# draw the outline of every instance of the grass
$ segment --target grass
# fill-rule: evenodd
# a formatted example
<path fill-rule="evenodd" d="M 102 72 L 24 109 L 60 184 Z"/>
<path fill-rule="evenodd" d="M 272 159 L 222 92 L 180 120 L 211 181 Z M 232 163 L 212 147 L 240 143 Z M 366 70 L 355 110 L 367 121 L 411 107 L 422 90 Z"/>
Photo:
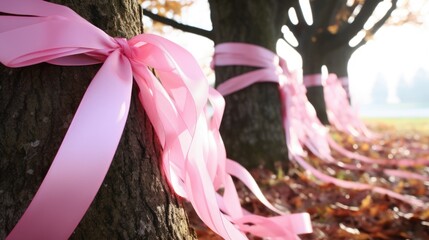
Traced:
<path fill-rule="evenodd" d="M 421 134 L 429 134 L 429 118 L 423 118 L 425 117 L 421 118 L 364 118 L 363 120 L 372 128 L 390 128 L 388 127 L 394 128 L 397 132 L 401 133 L 406 132 L 417 132 Z"/>

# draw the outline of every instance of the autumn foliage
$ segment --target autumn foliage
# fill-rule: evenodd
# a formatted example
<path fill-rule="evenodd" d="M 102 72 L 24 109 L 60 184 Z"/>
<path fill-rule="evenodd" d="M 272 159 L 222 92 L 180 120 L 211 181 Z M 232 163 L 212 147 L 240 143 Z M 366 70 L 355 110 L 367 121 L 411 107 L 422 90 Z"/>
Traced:
<path fill-rule="evenodd" d="M 312 176 L 305 173 L 296 163 L 292 162 L 288 173 L 274 172 L 261 168 L 252 170 L 252 174 L 258 182 L 269 200 L 277 207 L 287 212 L 301 212 L 306 211 L 310 213 L 314 230 L 312 234 L 302 235 L 301 239 L 429 239 L 429 207 L 418 208 L 383 195 L 374 193 L 368 190 L 360 191 L 341 188 L 331 184 L 324 184 L 319 182 Z M 346 147 L 362 154 L 376 158 L 383 156 L 390 158 L 429 158 L 429 138 L 428 123 L 406 128 L 384 123 L 371 124 L 372 129 L 383 134 L 382 138 L 369 142 L 359 141 L 341 133 L 333 131 L 332 135 Z M 412 195 L 424 201 L 429 203 L 429 183 L 420 180 L 402 179 L 384 174 L 375 168 L 371 171 L 355 171 L 345 170 L 335 166 L 325 164 L 315 157 L 311 156 L 307 159 L 320 170 L 337 178 L 372 184 L 390 189 L 402 194 Z M 243 206 L 249 210 L 258 214 L 270 215 L 273 214 L 263 206 L 259 202 L 246 187 L 237 182 L 240 196 Z M 193 211 L 189 207 L 190 220 L 198 235 L 198 239 L 222 239 L 203 225 Z M 425 166 L 417 166 L 409 170 L 423 174 L 428 175 L 429 169 Z M 346 163 L 354 160 L 342 158 Z"/>

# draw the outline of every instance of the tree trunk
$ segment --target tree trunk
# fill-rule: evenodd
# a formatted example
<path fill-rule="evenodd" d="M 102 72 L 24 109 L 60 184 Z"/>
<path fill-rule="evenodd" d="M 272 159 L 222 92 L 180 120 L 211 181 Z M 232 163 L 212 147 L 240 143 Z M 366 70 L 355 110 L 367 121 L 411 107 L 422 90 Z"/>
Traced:
<path fill-rule="evenodd" d="M 225 113 L 220 130 L 225 144 L 228 156 L 248 168 L 253 168 L 263 164 L 272 168 L 276 162 L 286 165 L 288 160 L 284 130 L 282 124 L 281 106 L 278 85 L 274 83 L 258 83 L 238 92 L 232 94 L 225 97 L 226 103 Z M 261 46 L 275 52 L 276 43 L 281 33 L 280 28 L 283 22 L 282 17 L 286 15 L 287 9 L 284 2 L 273 0 L 266 1 L 262 0 L 249 1 L 243 0 L 209 0 L 212 20 L 215 44 L 226 42 L 245 42 Z M 217 85 L 233 77 L 255 69 L 250 67 L 235 67 L 215 67 Z M 284 15 L 276 15 L 280 11 Z"/>
<path fill-rule="evenodd" d="M 303 67 L 303 75 L 321 74 L 321 68 L 323 64 L 323 52 L 320 48 L 317 42 L 319 39 L 308 38 L 306 43 L 299 42 L 303 46 L 298 49 L 302 57 Z M 316 111 L 318 119 L 324 124 L 327 125 L 329 124 L 326 109 L 323 86 L 321 85 L 319 86 L 311 86 L 307 87 L 307 97 L 310 103 L 312 104 Z"/>
<path fill-rule="evenodd" d="M 330 52 L 325 59 L 325 64 L 328 69 L 329 73 L 335 73 L 339 78 L 342 77 L 348 77 L 348 69 L 347 71 L 349 61 L 351 56 L 351 54 L 345 55 L 344 51 L 346 47 L 342 47 Z"/>
<path fill-rule="evenodd" d="M 62 67 L 46 64 L 39 64 L 34 66 L 17 69 L 12 69 L 0 66 L 0 153 L 0 197 L 0 238 L 4 239 L 17 222 L 30 202 L 44 177 L 57 151 L 82 97 L 88 85 L 100 66 Z M 160 155 L 160 145 L 149 121 L 139 102 L 136 89 L 134 90 L 130 112 L 123 135 L 114 159 L 107 175 L 96 197 L 85 216 L 73 234 L 71 239 L 194 239 L 195 235 L 189 227 L 185 212 L 162 176 L 159 169 Z M 140 7 L 132 0 L 97 1 L 71 0 L 57 1 L 70 7 L 86 19 L 112 36 L 131 37 L 141 32 Z"/>
<path fill-rule="evenodd" d="M 298 23 L 296 26 L 290 21 L 288 26 L 294 34 L 297 39 L 299 44 L 295 49 L 299 52 L 302 58 L 303 66 L 303 75 L 321 74 L 321 68 L 323 64 L 323 59 L 324 55 L 329 49 L 323 44 L 330 41 L 331 35 L 326 33 L 327 29 L 331 24 L 334 14 L 341 5 L 341 1 L 330 0 L 328 1 L 310 1 L 310 5 L 312 10 L 312 14 L 313 20 L 312 24 L 307 23 L 303 10 L 298 3 L 294 6 L 297 11 Z M 311 86 L 307 87 L 307 97 L 310 103 L 312 104 L 316 111 L 318 119 L 325 125 L 329 125 L 326 109 L 323 86 Z"/>
<path fill-rule="evenodd" d="M 351 47 L 347 44 L 347 45 L 340 46 L 336 49 L 328 53 L 325 58 L 325 65 L 327 66 L 329 73 L 335 73 L 339 79 L 347 80 L 347 83 L 343 82 L 342 81 L 342 85 L 346 92 L 347 93 L 349 102 L 351 101 L 350 97 L 350 93 L 348 79 L 348 64 L 351 57 L 351 56 L 356 49 Z"/>

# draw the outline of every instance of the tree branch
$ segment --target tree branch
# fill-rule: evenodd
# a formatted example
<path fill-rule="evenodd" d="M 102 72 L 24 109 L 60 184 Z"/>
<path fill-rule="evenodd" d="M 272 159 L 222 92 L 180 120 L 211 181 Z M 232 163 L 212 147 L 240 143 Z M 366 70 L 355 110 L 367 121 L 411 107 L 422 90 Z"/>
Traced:
<path fill-rule="evenodd" d="M 180 30 L 198 35 L 214 40 L 213 33 L 211 30 L 207 30 L 196 27 L 183 24 L 176 21 L 172 19 L 167 18 L 154 13 L 146 9 L 143 9 L 143 14 L 148 17 L 155 21 L 168 25 L 172 27 Z"/>
<path fill-rule="evenodd" d="M 392 0 L 392 4 L 388 11 L 386 11 L 385 15 L 376 23 L 374 25 L 369 31 L 370 32 L 373 34 L 375 34 L 385 23 L 390 17 L 393 11 L 397 8 L 397 4 L 398 0 Z"/>
<path fill-rule="evenodd" d="M 330 49 L 346 44 L 361 30 L 362 30 L 364 25 L 368 19 L 373 13 L 377 6 L 381 1 L 382 0 L 368 0 L 370 1 L 365 1 L 365 2 L 360 11 L 353 22 L 346 27 L 335 35 L 334 39 L 327 44 L 329 49 Z"/>
<path fill-rule="evenodd" d="M 377 22 L 374 24 L 372 28 L 367 31 L 366 35 L 356 46 L 352 47 L 353 51 L 352 49 L 353 52 L 363 45 L 367 42 L 367 38 L 368 34 L 370 34 L 374 35 L 385 23 L 390 17 L 392 13 L 397 7 L 397 1 L 399 0 L 392 0 L 392 4 L 388 11 L 386 11 L 385 15 Z"/>
<path fill-rule="evenodd" d="M 292 23 L 288 14 L 286 14 L 287 16 L 285 23 L 285 24 L 294 35 L 297 36 L 294 34 L 298 34 L 298 30 L 297 29 L 298 27 Z"/>
<path fill-rule="evenodd" d="M 305 20 L 301 6 L 299 2 L 300 1 L 295 1 L 295 3 L 293 7 L 294 7 L 297 17 L 298 21 L 298 25 L 307 25 L 306 21 Z"/>
<path fill-rule="evenodd" d="M 378 0 L 376 1 L 365 1 L 361 9 L 354 20 L 349 26 L 342 34 L 346 35 L 350 38 L 354 37 L 363 27 L 369 18 L 373 13 L 377 6 L 381 1 L 382 0 Z"/>
<path fill-rule="evenodd" d="M 312 12 L 314 11 L 318 11 L 318 13 L 317 14 L 313 14 L 314 19 L 314 23 L 313 24 L 317 25 L 317 28 L 325 29 L 330 25 L 331 19 L 333 16 L 335 19 L 335 14 L 338 10 L 342 3 L 342 1 L 334 1 L 332 0 L 328 1 L 324 0 L 326 1 L 312 1 L 311 4 L 312 8 Z"/>
<path fill-rule="evenodd" d="M 287 16 L 286 25 L 293 34 L 298 41 L 301 39 L 306 32 L 304 30 L 309 28 L 310 27 L 305 21 L 302 9 L 299 3 L 299 1 L 295 1 L 292 5 L 295 11 L 298 21 L 299 22 L 295 25 L 291 22 L 290 17 L 288 13 L 286 13 Z M 292 46 L 289 42 L 285 39 L 288 44 L 294 48 L 296 51 L 299 46 L 297 47 Z M 303 43 L 299 43 L 300 46 Z"/>
<path fill-rule="evenodd" d="M 298 51 L 298 47 L 297 46 L 293 46 L 290 42 L 289 44 L 289 41 L 283 36 L 280 38 L 283 39 L 289 46 L 297 51 Z"/>
<path fill-rule="evenodd" d="M 278 28 L 280 28 L 284 25 L 287 25 L 288 22 L 290 22 L 288 11 L 291 7 L 293 3 L 294 2 L 288 1 L 279 1 L 278 4 L 278 8 L 276 14 L 276 20 L 275 22 Z"/>
<path fill-rule="evenodd" d="M 298 18 L 299 19 L 297 24 L 295 26 L 291 21 L 289 13 L 286 11 L 284 12 L 286 12 L 285 16 L 286 16 L 284 24 L 285 25 L 287 26 L 289 30 L 296 39 L 299 39 L 301 36 L 304 28 L 308 27 L 303 17 L 301 7 L 300 9 L 299 5 L 298 1 L 295 1 L 295 6 L 290 6 L 293 7 L 294 7 L 295 11 Z M 298 51 L 297 48 L 299 46 L 294 46 L 288 42 L 288 40 L 284 37 L 284 33 L 280 38 L 281 38 L 290 46 L 294 49 Z M 299 9 L 297 9 L 296 5 L 298 5 L 298 7 Z M 298 17 L 300 14 L 301 16 L 302 17 Z"/>

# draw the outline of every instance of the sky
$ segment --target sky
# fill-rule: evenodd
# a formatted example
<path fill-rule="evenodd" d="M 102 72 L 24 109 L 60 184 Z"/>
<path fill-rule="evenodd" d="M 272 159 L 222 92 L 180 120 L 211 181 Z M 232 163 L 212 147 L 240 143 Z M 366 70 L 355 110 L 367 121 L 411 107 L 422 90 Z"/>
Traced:
<path fill-rule="evenodd" d="M 375 81 L 378 76 L 383 75 L 386 81 L 389 81 L 389 87 L 388 103 L 395 103 L 399 101 L 395 88 L 402 77 L 407 83 L 411 83 L 413 77 L 419 69 L 424 69 L 429 72 L 429 28 L 425 26 L 404 25 L 399 27 L 383 27 L 376 36 L 374 40 L 361 47 L 352 57 L 349 64 L 349 72 L 351 80 L 351 86 L 354 91 L 354 96 L 358 93 L 362 93 L 361 99 L 355 96 L 361 103 L 367 103 L 372 100 L 364 90 L 369 87 L 373 86 Z M 361 80 L 366 82 L 360 85 Z"/>
<path fill-rule="evenodd" d="M 351 93 L 354 104 L 360 107 L 361 114 L 366 116 L 429 117 L 429 8 L 429 4 L 422 5 L 423 1 L 416 0 L 411 7 L 425 6 L 421 10 L 422 25 L 408 23 L 398 26 L 383 26 L 376 34 L 373 39 L 356 51 L 352 57 L 349 63 L 348 69 L 350 77 L 350 85 Z M 386 89 L 382 94 L 379 90 L 380 86 Z M 377 99 L 377 92 L 378 96 L 383 95 L 384 99 Z"/>
<path fill-rule="evenodd" d="M 429 117 L 429 5 L 425 4 L 425 9 L 421 9 L 423 19 L 423 25 L 407 24 L 396 26 L 385 26 L 380 29 L 369 42 L 360 48 L 353 54 L 348 67 L 349 72 L 351 95 L 353 106 L 360 111 L 361 116 L 368 117 Z M 203 37 L 167 28 L 165 37 L 179 44 L 190 51 L 201 65 L 209 80 L 214 82 L 214 75 L 209 68 L 213 50 L 213 42 Z M 211 29 L 210 12 L 207 0 L 196 0 L 191 7 L 184 9 L 180 22 L 206 29 Z M 285 42 L 280 41 L 277 46 L 278 54 L 286 59 L 290 67 L 299 69 L 302 63 L 299 54 Z M 411 7 L 420 8 L 425 0 L 411 0 Z M 414 95 L 415 91 L 421 91 L 415 94 L 422 97 L 417 99 L 407 95 Z M 424 97 L 426 91 L 428 92 L 427 97 Z M 402 13 L 398 11 L 395 16 Z"/>

